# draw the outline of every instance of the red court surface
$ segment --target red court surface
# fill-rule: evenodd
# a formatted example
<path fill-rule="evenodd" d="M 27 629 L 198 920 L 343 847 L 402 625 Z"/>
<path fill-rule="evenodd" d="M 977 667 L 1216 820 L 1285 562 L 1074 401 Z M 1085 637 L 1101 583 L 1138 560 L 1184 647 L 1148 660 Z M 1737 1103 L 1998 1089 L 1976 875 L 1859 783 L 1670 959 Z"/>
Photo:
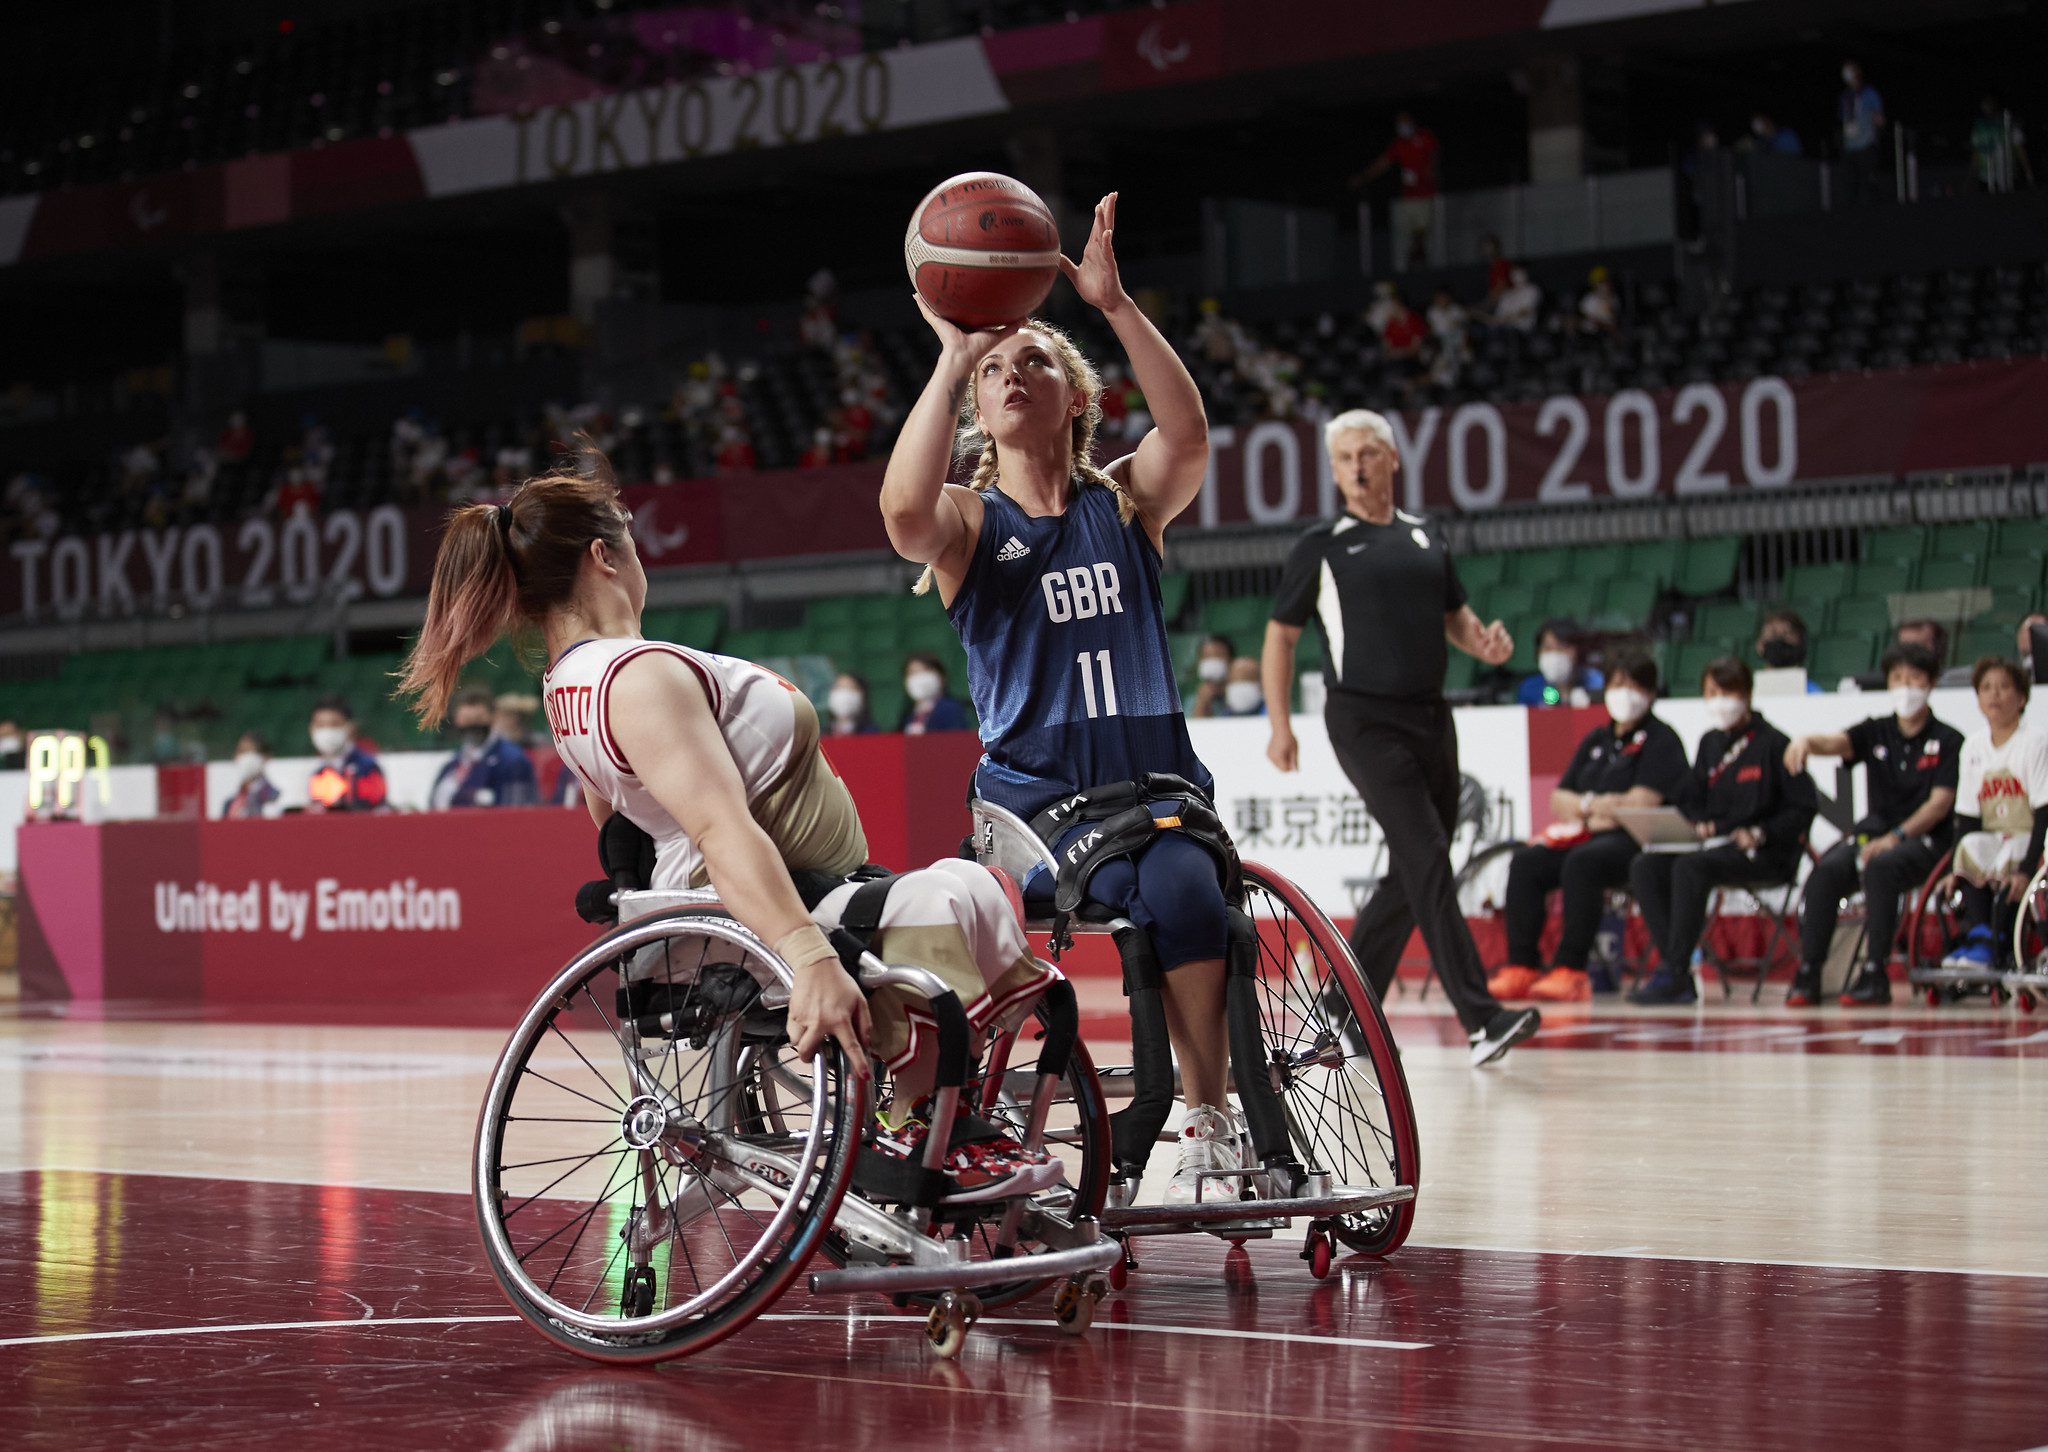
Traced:
<path fill-rule="evenodd" d="M 1212 1240 L 1146 1245 L 1139 1271 L 1083 1341 L 1064 1337 L 1028 1305 L 983 1323 L 956 1366 L 929 1357 L 915 1320 L 793 1297 L 738 1338 L 685 1363 L 631 1372 L 584 1366 L 510 1319 L 482 1266 L 466 1198 L 287 1184 L 62 1172 L 0 1176 L 0 1425 L 7 1446 L 579 1449 L 887 1444 L 1152 1448 L 1574 1446 L 1617 1448 L 2027 1448 L 2048 1434 L 2048 1279 L 1410 1248 L 1385 1265 L 1349 1258 L 1317 1284 L 1290 1248 L 1268 1242 L 1235 1259 Z"/>

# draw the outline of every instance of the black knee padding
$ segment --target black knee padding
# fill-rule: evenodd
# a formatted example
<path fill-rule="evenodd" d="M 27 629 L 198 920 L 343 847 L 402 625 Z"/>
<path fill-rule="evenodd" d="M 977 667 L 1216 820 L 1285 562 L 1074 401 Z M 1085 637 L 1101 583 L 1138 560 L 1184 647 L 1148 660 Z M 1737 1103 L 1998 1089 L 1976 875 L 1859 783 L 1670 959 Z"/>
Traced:
<path fill-rule="evenodd" d="M 1256 926 L 1250 914 L 1237 907 L 1229 907 L 1227 911 L 1228 935 L 1226 953 L 1227 971 L 1231 977 L 1255 978 L 1257 972 L 1258 942 Z"/>
<path fill-rule="evenodd" d="M 1158 989 L 1162 983 L 1163 971 L 1149 932 L 1134 925 L 1114 930 L 1112 936 L 1121 958 L 1124 994 L 1127 998 L 1136 992 L 1147 989 Z"/>

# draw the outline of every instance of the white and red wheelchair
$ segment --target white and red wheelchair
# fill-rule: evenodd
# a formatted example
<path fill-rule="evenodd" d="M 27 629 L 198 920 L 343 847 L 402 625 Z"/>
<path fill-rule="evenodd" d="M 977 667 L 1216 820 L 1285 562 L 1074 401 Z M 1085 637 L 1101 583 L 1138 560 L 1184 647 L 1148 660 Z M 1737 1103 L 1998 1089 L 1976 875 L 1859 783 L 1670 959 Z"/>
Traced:
<path fill-rule="evenodd" d="M 959 999 L 931 972 L 842 948 L 864 988 L 907 987 L 924 998 L 939 1032 L 939 1072 L 923 1164 L 909 1167 L 874 1150 L 872 1111 L 890 1085 L 858 1079 L 835 1044 L 799 1062 L 784 1031 L 792 971 L 709 892 L 647 889 L 644 858 L 613 841 L 590 914 L 617 921 L 555 974 L 521 1019 L 494 1068 L 480 1113 L 472 1166 L 473 1202 L 491 1271 L 519 1315 L 556 1344 L 602 1362 L 647 1362 L 689 1355 L 740 1330 L 804 1278 L 812 1296 L 872 1294 L 926 1315 L 926 1335 L 938 1356 L 956 1356 L 978 1316 L 1049 1291 L 1052 1320 L 1066 1332 L 1085 1333 L 1099 1299 L 1126 1274 L 1130 1237 L 1190 1230 L 1245 1240 L 1306 1218 L 1305 1256 L 1314 1275 L 1326 1274 L 1336 1247 L 1385 1256 L 1407 1238 L 1417 1181 L 1417 1136 L 1406 1084 L 1380 1008 L 1329 920 L 1286 880 L 1247 864 L 1230 1000 L 1234 1108 L 1255 1153 L 1192 1207 L 1138 1204 L 1137 1177 L 1171 1107 L 1175 1079 L 1155 993 L 1134 992 L 1134 1066 L 1097 1070 L 1081 1040 L 1074 986 L 1057 975 L 1017 1032 L 994 1034 L 975 1056 Z M 958 1114 L 993 1123 L 1028 1146 L 1048 1148 L 1065 1170 L 1058 1184 L 1009 1199 L 950 1205 L 937 1166 Z M 977 856 L 1013 884 L 1046 850 L 1017 818 L 976 804 Z"/>

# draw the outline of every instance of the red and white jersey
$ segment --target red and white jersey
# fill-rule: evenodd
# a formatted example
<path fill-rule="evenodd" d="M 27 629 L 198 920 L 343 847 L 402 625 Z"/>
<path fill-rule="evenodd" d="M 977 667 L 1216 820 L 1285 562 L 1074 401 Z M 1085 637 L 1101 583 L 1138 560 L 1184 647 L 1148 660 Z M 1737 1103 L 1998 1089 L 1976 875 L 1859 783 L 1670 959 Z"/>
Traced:
<path fill-rule="evenodd" d="M 662 642 L 601 637 L 574 644 L 557 659 L 543 678 L 543 705 L 561 757 L 590 792 L 650 834 L 657 845 L 655 888 L 685 888 L 702 875 L 702 855 L 677 823 L 641 783 L 610 729 L 608 694 L 618 672 L 629 661 L 653 651 L 679 657 L 700 680 L 752 804 L 779 782 L 790 766 L 799 731 L 793 687 L 772 672 L 746 661 Z"/>

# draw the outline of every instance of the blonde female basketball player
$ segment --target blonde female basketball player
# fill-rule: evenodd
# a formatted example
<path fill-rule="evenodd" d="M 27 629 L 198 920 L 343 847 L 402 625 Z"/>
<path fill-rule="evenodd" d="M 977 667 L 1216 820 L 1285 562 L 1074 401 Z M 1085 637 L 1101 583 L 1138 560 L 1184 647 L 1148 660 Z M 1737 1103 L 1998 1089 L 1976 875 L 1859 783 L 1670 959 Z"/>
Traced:
<path fill-rule="evenodd" d="M 1197 496 L 1208 468 L 1208 430 L 1199 390 L 1170 345 L 1123 291 L 1113 249 L 1117 197 L 1099 203 L 1082 261 L 1061 258 L 1062 270 L 1084 300 L 1099 310 L 1122 344 L 1155 423 L 1132 454 L 1101 470 L 1090 459 L 1102 394 L 1098 373 L 1063 332 L 1040 321 L 968 334 L 918 303 L 943 345 L 939 364 L 908 418 L 888 463 L 881 500 L 892 542 L 902 556 L 925 564 L 968 653 L 970 688 L 987 750 L 975 776 L 975 792 L 1028 820 L 1085 790 L 1168 772 L 1208 794 L 1214 783 L 1190 744 L 1170 654 L 1159 588 L 1163 529 Z M 1170 1201 L 1194 1200 L 1198 1171 L 1235 1169 L 1242 1162 L 1226 1105 L 1227 1036 L 1224 1015 L 1227 914 L 1215 856 L 1190 836 L 1163 830 L 1133 855 L 1103 863 L 1087 892 L 1146 930 L 1164 977 L 1164 1000 L 1188 1109 Z M 978 462 L 969 487 L 945 483 L 956 446 Z M 1044 833 L 1061 851 L 1090 829 L 1084 821 Z M 1025 892 L 1044 897 L 1053 887 L 1040 873 Z"/>
<path fill-rule="evenodd" d="M 795 971 L 787 1031 L 799 1057 L 831 1037 L 866 1075 L 861 1046 L 869 1042 L 894 1073 L 893 1118 L 880 1147 L 909 1155 L 921 1139 L 914 1107 L 935 1079 L 934 1034 L 921 1032 L 908 998 L 891 988 L 864 999 L 826 938 L 855 889 L 842 885 L 807 912 L 791 878 L 792 869 L 843 876 L 864 864 L 867 844 L 851 798 L 818 751 L 818 717 L 808 700 L 778 676 L 744 661 L 643 639 L 639 626 L 647 585 L 623 507 L 603 459 L 591 457 L 592 473 L 564 471 L 529 480 L 503 505 L 471 505 L 453 513 L 437 556 L 425 625 L 401 679 L 424 726 L 439 723 L 463 666 L 517 625 L 538 629 L 550 661 L 542 688 L 558 751 L 579 779 L 595 822 L 620 812 L 655 839 L 654 887 L 712 886 L 733 916 L 768 942 Z M 1027 1008 L 1047 982 L 1000 887 L 979 866 L 951 861 L 895 880 L 884 907 L 874 950 L 934 970 L 954 988 L 978 1030 Z M 946 1165 L 958 1201 L 996 1199 L 1056 1181 L 1058 1164 L 999 1135 L 958 1143 Z"/>

